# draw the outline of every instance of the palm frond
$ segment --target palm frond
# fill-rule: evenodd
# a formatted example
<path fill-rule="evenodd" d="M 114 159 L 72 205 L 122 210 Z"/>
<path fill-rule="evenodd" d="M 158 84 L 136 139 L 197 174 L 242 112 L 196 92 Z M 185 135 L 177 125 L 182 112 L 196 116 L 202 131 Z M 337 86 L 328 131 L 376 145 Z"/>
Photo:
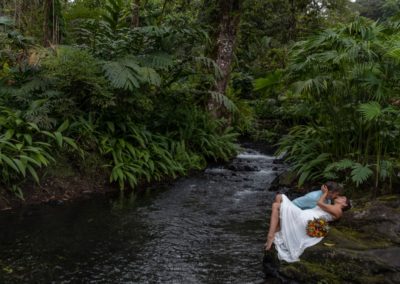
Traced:
<path fill-rule="evenodd" d="M 382 110 L 381 106 L 378 102 L 372 101 L 367 103 L 359 105 L 358 110 L 363 116 L 366 121 L 370 121 L 378 119 L 382 114 Z"/>

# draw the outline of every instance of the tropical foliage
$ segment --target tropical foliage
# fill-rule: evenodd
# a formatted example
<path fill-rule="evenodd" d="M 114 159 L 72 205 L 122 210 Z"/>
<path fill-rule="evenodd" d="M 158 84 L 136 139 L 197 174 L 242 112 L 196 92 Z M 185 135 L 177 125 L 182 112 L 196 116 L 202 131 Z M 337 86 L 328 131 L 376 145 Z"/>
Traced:
<path fill-rule="evenodd" d="M 380 184 L 391 184 L 396 177 L 400 167 L 398 149 L 400 141 L 400 115 L 398 88 L 400 66 L 398 50 L 400 41 L 398 29 L 360 18 L 349 24 L 326 30 L 294 45 L 291 51 L 291 58 L 284 76 L 277 76 L 275 82 L 290 82 L 290 88 L 285 91 L 281 99 L 297 100 L 295 108 L 303 113 L 302 122 L 293 127 L 280 143 L 280 152 L 285 152 L 294 169 L 299 175 L 299 184 L 303 184 L 306 180 L 327 179 L 338 179 L 353 183 L 358 186 L 366 182 L 372 182 L 377 189 Z M 257 81 L 259 88 L 270 88 L 270 77 Z"/>
<path fill-rule="evenodd" d="M 168 1 L 164 0 L 78 0 L 72 1 L 50 0 L 5 0 L 0 3 L 0 68 L 1 149 L 1 184 L 22 197 L 25 184 L 51 174 L 47 167 L 67 160 L 79 172 L 85 172 L 85 167 L 107 174 L 110 182 L 118 184 L 121 189 L 152 181 L 185 174 L 191 170 L 204 168 L 209 160 L 228 160 L 238 150 L 235 142 L 239 133 L 269 143 L 275 143 L 286 133 L 279 146 L 298 173 L 299 183 L 324 178 L 344 180 L 357 186 L 368 184 L 390 186 L 396 179 L 399 167 L 398 90 L 399 68 L 398 1 L 377 1 L 379 9 L 374 12 L 370 1 L 329 0 L 325 1 L 185 0 Z M 380 24 L 361 17 L 353 21 L 357 13 L 373 18 L 381 18 Z"/>
<path fill-rule="evenodd" d="M 68 24 L 65 30 L 69 44 L 44 48 L 32 39 L 21 34 L 10 17 L 2 17 L 0 62 L 3 67 L 0 78 L 2 114 L 1 119 L 1 184 L 23 198 L 23 184 L 31 179 L 39 183 L 48 166 L 65 156 L 80 168 L 87 165 L 86 159 L 97 155 L 102 163 L 98 168 L 105 168 L 109 175 L 109 180 L 118 184 L 121 189 L 128 187 L 134 188 L 140 183 L 160 180 L 185 174 L 190 170 L 204 168 L 209 160 L 227 160 L 237 152 L 235 141 L 237 134 L 222 120 L 214 118 L 203 108 L 210 96 L 218 96 L 220 104 L 226 106 L 229 111 L 235 111 L 235 104 L 220 94 L 214 94 L 209 88 L 220 75 L 219 67 L 207 56 L 202 48 L 209 39 L 205 30 L 195 25 L 169 25 L 170 19 L 166 19 L 162 26 L 156 22 L 162 19 L 149 15 L 146 20 L 150 25 L 130 27 L 130 1 L 108 0 L 92 12 L 90 1 L 77 1 L 63 6 L 66 13 L 59 16 L 66 19 Z M 190 22 L 178 14 L 175 18 Z"/>

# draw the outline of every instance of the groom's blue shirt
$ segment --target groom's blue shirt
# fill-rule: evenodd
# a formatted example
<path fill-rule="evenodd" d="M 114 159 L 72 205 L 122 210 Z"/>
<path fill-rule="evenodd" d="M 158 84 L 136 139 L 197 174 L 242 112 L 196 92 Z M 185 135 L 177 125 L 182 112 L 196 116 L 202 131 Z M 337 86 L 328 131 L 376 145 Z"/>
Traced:
<path fill-rule="evenodd" d="M 309 209 L 313 208 L 317 206 L 317 203 L 323 193 L 322 190 L 318 190 L 307 193 L 303 196 L 297 198 L 292 201 L 295 205 L 302 209 Z M 330 203 L 329 200 L 328 203 Z"/>

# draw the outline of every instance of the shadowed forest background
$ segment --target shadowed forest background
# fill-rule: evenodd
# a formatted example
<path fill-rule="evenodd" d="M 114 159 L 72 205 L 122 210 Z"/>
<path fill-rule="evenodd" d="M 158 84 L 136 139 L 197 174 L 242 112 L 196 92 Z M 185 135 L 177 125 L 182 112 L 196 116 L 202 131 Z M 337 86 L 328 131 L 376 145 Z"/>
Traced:
<path fill-rule="evenodd" d="M 202 169 L 212 160 L 229 160 L 237 151 L 236 140 L 241 136 L 270 145 L 278 145 L 278 153 L 285 153 L 298 179 L 299 187 L 309 182 L 331 179 L 341 181 L 350 189 L 367 189 L 376 193 L 391 192 L 398 183 L 400 167 L 400 32 L 400 0 L 329 1 L 177 0 L 79 0 L 73 1 L 51 0 L 2 0 L 0 6 L 0 170 L 3 199 L 12 194 L 24 199 L 24 188 L 53 178 L 78 175 L 88 178 L 104 178 L 122 189 L 186 174 L 191 170 Z"/>

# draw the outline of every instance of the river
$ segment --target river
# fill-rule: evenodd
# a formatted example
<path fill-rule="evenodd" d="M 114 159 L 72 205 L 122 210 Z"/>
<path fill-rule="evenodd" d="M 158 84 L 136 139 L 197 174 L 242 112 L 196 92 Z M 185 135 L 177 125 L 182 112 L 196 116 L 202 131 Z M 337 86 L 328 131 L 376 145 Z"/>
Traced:
<path fill-rule="evenodd" d="M 275 157 L 262 154 L 256 150 L 244 149 L 237 157 L 227 164 L 210 166 L 203 172 L 179 179 L 167 188 L 151 189 L 139 197 L 133 194 L 116 198 L 101 196 L 88 200 L 71 202 L 59 206 L 43 205 L 14 212 L 1 212 L 0 217 L 0 283 L 7 283 L 241 283 L 271 283 L 274 279 L 266 279 L 262 268 L 263 248 L 267 226 L 267 218 L 274 195 L 268 188 L 283 166 L 275 161 Z"/>

